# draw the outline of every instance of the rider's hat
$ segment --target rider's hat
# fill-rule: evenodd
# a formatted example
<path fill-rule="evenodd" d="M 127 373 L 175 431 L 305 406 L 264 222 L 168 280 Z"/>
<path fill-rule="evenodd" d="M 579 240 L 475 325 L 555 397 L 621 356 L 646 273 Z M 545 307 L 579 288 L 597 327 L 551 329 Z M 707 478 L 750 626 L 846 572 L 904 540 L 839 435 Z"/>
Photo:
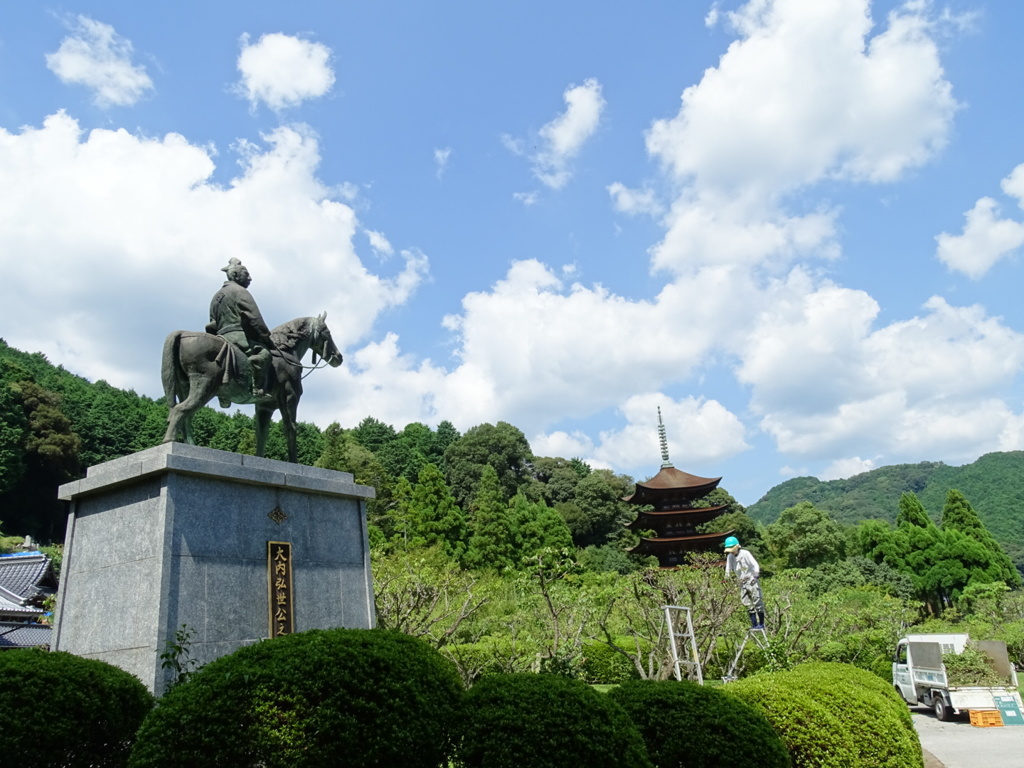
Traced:
<path fill-rule="evenodd" d="M 221 271 L 228 273 L 234 268 L 243 266 L 241 260 L 235 257 L 231 257 L 227 266 L 221 268 Z"/>

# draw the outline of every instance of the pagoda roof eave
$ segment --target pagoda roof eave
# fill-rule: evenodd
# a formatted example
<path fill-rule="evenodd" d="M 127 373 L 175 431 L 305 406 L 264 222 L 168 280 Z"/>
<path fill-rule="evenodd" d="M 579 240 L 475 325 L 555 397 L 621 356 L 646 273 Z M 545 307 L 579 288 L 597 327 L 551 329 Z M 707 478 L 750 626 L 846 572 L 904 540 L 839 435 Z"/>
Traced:
<path fill-rule="evenodd" d="M 733 531 L 726 531 L 717 533 L 701 534 L 690 536 L 660 538 L 656 539 L 642 538 L 636 546 L 626 551 L 632 554 L 653 554 L 673 550 L 683 550 L 688 551 L 696 549 L 706 549 L 709 544 L 724 542 L 725 538 L 734 533 Z"/>
<path fill-rule="evenodd" d="M 634 520 L 628 523 L 623 527 L 631 529 L 655 527 L 646 523 L 653 523 L 660 524 L 663 520 L 678 517 L 686 519 L 694 524 L 700 524 L 715 519 L 727 509 L 729 505 L 719 505 L 719 506 L 694 509 L 641 511 Z"/>
<path fill-rule="evenodd" d="M 655 476 L 643 482 L 637 482 L 634 493 L 622 500 L 633 503 L 651 503 L 646 500 L 667 496 L 678 495 L 693 498 L 697 498 L 707 494 L 716 488 L 722 478 L 707 478 L 694 475 L 681 471 L 673 467 L 663 467 Z"/>

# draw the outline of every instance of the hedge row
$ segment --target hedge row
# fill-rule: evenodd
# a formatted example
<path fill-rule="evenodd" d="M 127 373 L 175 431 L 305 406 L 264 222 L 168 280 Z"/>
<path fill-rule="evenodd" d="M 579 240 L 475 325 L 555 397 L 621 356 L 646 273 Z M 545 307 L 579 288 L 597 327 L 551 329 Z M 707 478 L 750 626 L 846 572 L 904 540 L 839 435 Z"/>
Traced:
<path fill-rule="evenodd" d="M 152 698 L 135 678 L 109 665 L 58 653 L 11 651 L 0 654 L 0 719 L 5 729 L 5 751 L 25 765 L 108 766 L 141 768 L 289 766 L 463 766 L 467 768 L 549 768 L 582 764 L 593 768 L 746 765 L 780 768 L 830 767 L 922 768 L 921 749 L 906 706 L 886 683 L 870 673 L 844 664 L 809 664 L 784 672 L 760 675 L 716 688 L 675 681 L 627 681 L 605 696 L 579 680 L 537 674 L 485 675 L 466 693 L 452 663 L 422 641 L 392 631 L 339 629 L 307 632 L 253 645 L 209 664 L 152 705 Z"/>

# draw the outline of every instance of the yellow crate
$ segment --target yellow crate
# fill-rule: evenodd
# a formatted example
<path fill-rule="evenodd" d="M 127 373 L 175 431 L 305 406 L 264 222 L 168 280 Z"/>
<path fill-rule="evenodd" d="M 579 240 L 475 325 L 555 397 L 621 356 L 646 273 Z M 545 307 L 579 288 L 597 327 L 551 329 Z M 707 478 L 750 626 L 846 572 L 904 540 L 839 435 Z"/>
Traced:
<path fill-rule="evenodd" d="M 970 710 L 970 721 L 972 726 L 981 727 L 992 727 L 1003 726 L 1002 719 L 999 710 Z"/>

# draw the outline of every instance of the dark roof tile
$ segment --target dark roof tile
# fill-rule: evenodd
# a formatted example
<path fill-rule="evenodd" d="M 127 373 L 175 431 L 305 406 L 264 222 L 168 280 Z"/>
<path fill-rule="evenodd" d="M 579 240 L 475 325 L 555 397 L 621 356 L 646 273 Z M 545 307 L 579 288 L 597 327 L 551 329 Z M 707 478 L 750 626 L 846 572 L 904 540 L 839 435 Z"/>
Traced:
<path fill-rule="evenodd" d="M 39 646 L 49 646 L 51 639 L 51 627 L 45 625 L 26 623 L 0 622 L 0 649 L 25 648 Z"/>

